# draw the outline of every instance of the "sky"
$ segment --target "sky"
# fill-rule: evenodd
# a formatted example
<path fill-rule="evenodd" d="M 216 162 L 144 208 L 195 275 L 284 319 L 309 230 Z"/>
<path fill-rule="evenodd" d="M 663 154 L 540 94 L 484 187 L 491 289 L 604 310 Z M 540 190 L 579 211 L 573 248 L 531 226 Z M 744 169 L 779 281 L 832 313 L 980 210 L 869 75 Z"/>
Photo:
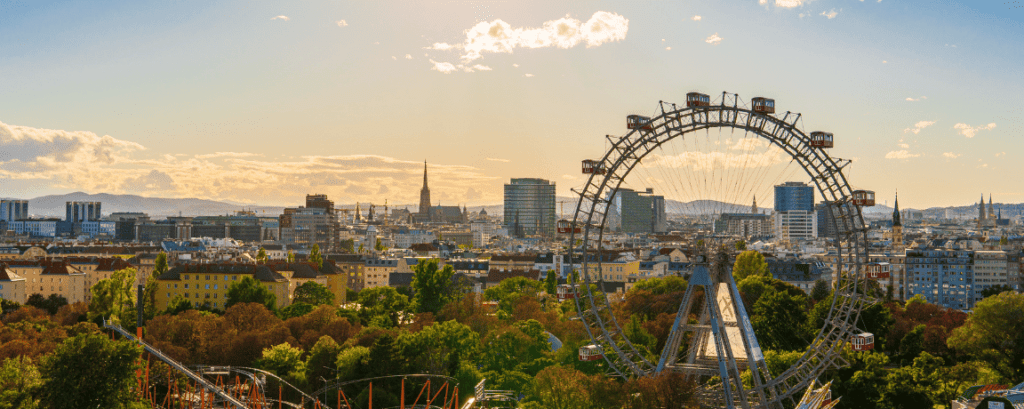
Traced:
<path fill-rule="evenodd" d="M 882 203 L 899 190 L 901 208 L 967 205 L 990 192 L 997 203 L 1024 203 L 1024 178 L 1017 177 L 1024 150 L 1024 9 L 1004 0 L 945 1 L 851 0 L 558 1 L 179 1 L 68 2 L 0 1 L 0 196 L 24 198 L 78 191 L 165 197 L 194 197 L 264 205 L 299 205 L 307 193 L 326 193 L 334 202 L 417 203 L 424 161 L 429 162 L 431 199 L 444 205 L 500 203 L 509 178 L 528 177 L 554 180 L 560 196 L 581 185 L 580 160 L 601 157 L 607 148 L 605 135 L 624 135 L 627 114 L 653 114 L 660 101 L 683 103 L 688 91 L 774 97 L 778 110 L 802 113 L 804 131 L 825 130 L 837 135 L 831 155 L 854 160 L 846 171 L 853 187 L 876 190 Z"/>

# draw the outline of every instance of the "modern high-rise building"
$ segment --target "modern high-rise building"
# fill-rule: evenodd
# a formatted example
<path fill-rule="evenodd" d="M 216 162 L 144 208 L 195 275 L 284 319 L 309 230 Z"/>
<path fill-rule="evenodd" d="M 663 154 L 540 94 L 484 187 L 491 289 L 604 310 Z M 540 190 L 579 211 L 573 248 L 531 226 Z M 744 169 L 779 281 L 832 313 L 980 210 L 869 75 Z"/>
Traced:
<path fill-rule="evenodd" d="M 4 200 L 0 200 L 0 221 L 14 221 L 26 219 L 28 218 L 28 200 L 2 199 Z"/>
<path fill-rule="evenodd" d="M 774 211 L 779 212 L 794 210 L 799 210 L 809 212 L 814 212 L 814 188 L 802 182 L 788 182 L 774 187 Z"/>
<path fill-rule="evenodd" d="M 78 223 L 88 221 L 99 221 L 101 218 L 101 202 L 84 202 L 70 201 L 66 203 L 66 215 L 65 222 Z"/>
<path fill-rule="evenodd" d="M 830 203 L 824 201 L 814 206 L 815 207 L 817 230 L 817 236 L 827 238 L 835 238 L 837 234 L 837 226 L 833 224 L 834 215 L 829 210 Z M 838 212 L 838 209 L 832 207 L 832 212 Z"/>
<path fill-rule="evenodd" d="M 504 225 L 508 230 L 510 235 L 520 237 L 532 235 L 541 235 L 554 236 L 555 232 L 556 214 L 555 192 L 556 188 L 555 183 L 543 179 L 527 178 L 513 178 L 509 184 L 504 184 Z"/>
<path fill-rule="evenodd" d="M 653 189 L 649 188 L 644 192 L 640 192 L 629 189 L 620 188 L 613 197 L 607 224 L 612 231 L 628 233 L 658 233 L 667 231 L 667 223 L 665 215 L 665 203 L 664 196 L 653 195 Z"/>

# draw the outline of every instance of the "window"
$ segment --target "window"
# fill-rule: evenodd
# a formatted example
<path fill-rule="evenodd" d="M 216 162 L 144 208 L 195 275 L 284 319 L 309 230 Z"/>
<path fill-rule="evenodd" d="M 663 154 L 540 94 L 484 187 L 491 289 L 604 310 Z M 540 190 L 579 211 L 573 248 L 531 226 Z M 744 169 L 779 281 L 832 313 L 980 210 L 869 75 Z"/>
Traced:
<path fill-rule="evenodd" d="M 214 288 L 215 290 L 218 289 L 218 285 L 216 284 L 214 284 Z"/>
<path fill-rule="evenodd" d="M 188 275 L 184 275 L 182 276 L 184 280 L 188 280 L 189 278 L 189 276 Z"/>
<path fill-rule="evenodd" d="M 184 286 L 185 289 L 188 289 L 189 288 L 189 284 L 187 283 L 185 283 Z"/>
<path fill-rule="evenodd" d="M 232 281 L 237 280 L 237 276 L 232 276 Z"/>
<path fill-rule="evenodd" d="M 205 277 L 206 280 L 209 280 L 210 278 L 209 274 L 208 276 L 207 274 Z"/>
<path fill-rule="evenodd" d="M 205 289 L 208 289 L 206 290 L 210 289 L 210 284 L 206 284 L 205 287 Z"/>
<path fill-rule="evenodd" d="M 167 293 L 168 300 L 169 299 L 172 297 L 171 294 L 172 293 Z"/>
<path fill-rule="evenodd" d="M 168 290 L 169 289 L 171 288 L 171 284 L 169 282 L 167 285 Z"/>
<path fill-rule="evenodd" d="M 190 294 L 188 293 L 184 293 L 184 297 L 186 298 L 190 298 Z"/>

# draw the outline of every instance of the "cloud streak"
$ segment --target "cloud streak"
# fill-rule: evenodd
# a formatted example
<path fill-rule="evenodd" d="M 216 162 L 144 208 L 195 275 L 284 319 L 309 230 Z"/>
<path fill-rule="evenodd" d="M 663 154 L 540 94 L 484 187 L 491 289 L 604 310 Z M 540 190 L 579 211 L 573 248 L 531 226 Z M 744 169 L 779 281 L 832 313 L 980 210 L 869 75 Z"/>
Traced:
<path fill-rule="evenodd" d="M 271 18 L 271 20 L 278 20 L 289 21 L 290 19 L 290 18 L 284 15 L 281 15 Z"/>
<path fill-rule="evenodd" d="M 995 123 L 990 123 L 986 125 L 974 127 L 968 125 L 964 123 L 958 123 L 953 126 L 958 132 L 960 134 L 968 138 L 972 138 L 976 136 L 977 132 L 982 131 L 995 129 L 996 125 Z"/>
<path fill-rule="evenodd" d="M 904 129 L 903 133 L 908 133 L 919 134 L 921 130 L 935 124 L 935 121 L 918 121 L 912 128 L 908 128 Z"/>
<path fill-rule="evenodd" d="M 308 156 L 297 158 L 262 158 L 260 154 L 245 152 L 221 152 L 197 155 L 178 155 L 150 152 L 141 145 L 109 136 L 99 136 L 91 132 L 41 129 L 0 123 L 0 184 L 10 185 L 11 181 L 22 180 L 47 190 L 78 190 L 119 194 L 126 193 L 165 197 L 190 197 L 283 205 L 300 203 L 306 192 L 324 192 L 339 202 L 390 200 L 394 203 L 416 203 L 422 182 L 423 163 L 376 155 Z M 438 164 L 429 164 L 432 194 L 447 203 L 500 200 L 500 181 L 471 166 Z M 467 186 L 476 189 L 478 200 L 467 197 Z M 381 196 L 381 186 L 387 186 L 386 196 Z"/>
<path fill-rule="evenodd" d="M 718 45 L 723 39 L 716 33 L 706 38 L 705 41 L 706 43 L 714 45 Z"/>
<path fill-rule="evenodd" d="M 920 154 L 914 154 L 910 153 L 906 150 L 900 150 L 898 151 L 892 151 L 888 152 L 885 156 L 886 159 L 906 159 L 920 157 Z"/>

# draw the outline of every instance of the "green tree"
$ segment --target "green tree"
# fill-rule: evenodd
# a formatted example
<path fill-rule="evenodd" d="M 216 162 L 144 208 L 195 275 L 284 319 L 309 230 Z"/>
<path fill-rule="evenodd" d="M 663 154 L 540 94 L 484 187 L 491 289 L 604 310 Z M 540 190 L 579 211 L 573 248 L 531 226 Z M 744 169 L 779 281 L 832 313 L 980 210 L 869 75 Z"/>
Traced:
<path fill-rule="evenodd" d="M 147 277 L 144 289 L 144 312 L 148 320 L 157 314 L 156 307 L 156 296 L 158 289 L 157 279 L 169 269 L 166 252 L 161 251 L 155 259 L 153 272 Z"/>
<path fill-rule="evenodd" d="M 660 295 L 676 293 L 683 293 L 686 291 L 688 284 L 686 280 L 680 277 L 674 276 L 667 276 L 659 278 L 650 278 L 637 281 L 631 289 L 631 291 L 636 290 L 644 290 L 648 291 L 653 295 Z"/>
<path fill-rule="evenodd" d="M 295 258 L 294 254 L 290 249 L 287 254 L 287 260 L 289 263 L 293 263 L 295 262 Z"/>
<path fill-rule="evenodd" d="M 324 285 L 312 281 L 308 281 L 296 287 L 293 293 L 293 303 L 305 303 L 313 306 L 326 305 L 334 305 L 334 294 Z"/>
<path fill-rule="evenodd" d="M 1008 238 L 1005 236 L 1001 236 L 999 243 L 1000 246 L 1004 246 L 1008 245 Z"/>
<path fill-rule="evenodd" d="M 831 295 L 831 289 L 829 285 L 826 281 L 820 279 L 816 280 L 811 292 L 810 295 L 812 301 L 819 302 L 827 298 Z"/>
<path fill-rule="evenodd" d="M 554 270 L 548 270 L 545 281 L 545 289 L 548 294 L 553 295 L 557 294 L 557 276 Z"/>
<path fill-rule="evenodd" d="M 399 325 L 404 314 L 409 310 L 410 304 L 408 297 L 397 292 L 396 288 L 390 287 L 373 287 L 360 290 L 358 299 L 361 306 L 359 313 L 360 318 L 364 325 L 376 325 L 385 328 L 391 328 Z"/>
<path fill-rule="evenodd" d="M 375 250 L 379 252 L 382 251 L 383 251 L 386 249 L 382 244 L 382 242 L 380 238 L 377 238 L 375 244 Z"/>
<path fill-rule="evenodd" d="M 176 315 L 179 313 L 189 310 L 194 309 L 193 304 L 189 301 L 180 295 L 177 295 L 169 302 L 167 307 L 163 313 L 170 315 Z"/>
<path fill-rule="evenodd" d="M 924 339 L 924 332 L 926 329 L 926 324 L 920 324 L 916 326 L 901 339 L 899 346 L 899 357 L 901 362 L 910 362 L 919 356 L 922 351 Z"/>
<path fill-rule="evenodd" d="M 39 395 L 43 406 L 49 408 L 123 408 L 137 399 L 135 389 L 137 382 L 135 371 L 139 366 L 139 358 L 143 349 L 132 341 L 113 341 L 101 334 L 86 333 L 67 339 L 50 354 L 41 359 L 39 368 L 43 381 Z"/>
<path fill-rule="evenodd" d="M 38 369 L 29 357 L 22 356 L 5 359 L 0 367 L 0 408 L 23 409 L 36 408 L 39 402 L 33 397 L 43 383 Z"/>
<path fill-rule="evenodd" d="M 279 310 L 277 314 L 282 320 L 286 320 L 290 318 L 299 317 L 306 315 L 315 310 L 316 306 L 301 302 L 297 303 L 293 303 Z"/>
<path fill-rule="evenodd" d="M 746 244 L 745 240 L 737 240 L 735 243 L 735 249 L 738 251 L 745 251 L 746 249 Z"/>
<path fill-rule="evenodd" d="M 761 253 L 756 251 L 752 251 L 745 251 L 737 256 L 733 268 L 733 276 L 737 282 L 741 281 L 747 277 L 753 275 L 772 277 L 768 270 L 768 265 Z"/>
<path fill-rule="evenodd" d="M 801 330 L 807 320 L 807 315 L 805 310 L 807 303 L 803 296 L 794 296 L 787 292 L 781 291 L 773 291 L 765 294 L 754 304 L 753 309 L 752 325 L 762 346 L 766 348 L 790 351 L 803 349 L 808 345 L 808 341 L 802 334 Z"/>
<path fill-rule="evenodd" d="M 334 365 L 339 369 L 337 375 L 340 380 L 353 380 L 365 378 L 369 370 L 370 358 L 370 349 L 362 346 L 357 346 L 344 349 L 338 354 Z"/>
<path fill-rule="evenodd" d="M 131 326 L 135 324 L 136 318 L 135 310 L 136 294 L 133 287 L 136 280 L 136 268 L 125 268 L 114 272 L 110 278 L 102 280 L 93 285 L 90 290 L 93 297 L 89 306 L 90 317 L 102 316 L 115 318 L 120 320 L 123 326 Z"/>
<path fill-rule="evenodd" d="M 263 247 L 260 247 L 255 258 L 257 263 L 266 263 L 269 259 L 268 255 L 266 251 Z"/>
<path fill-rule="evenodd" d="M 414 293 L 413 300 L 413 309 L 417 312 L 425 312 L 438 313 L 444 305 L 456 299 L 458 295 L 455 288 L 454 270 L 451 265 L 446 265 L 442 268 L 438 268 L 438 259 L 419 260 L 413 268 L 414 275 L 411 287 Z"/>
<path fill-rule="evenodd" d="M 341 250 L 348 253 L 355 253 L 355 241 L 352 239 L 348 239 L 344 240 L 341 240 L 339 245 Z"/>
<path fill-rule="evenodd" d="M 536 280 L 532 280 L 525 277 L 514 277 L 502 281 L 496 286 L 485 290 L 484 295 L 485 299 L 498 301 L 500 309 L 506 313 L 511 314 L 514 302 L 523 296 L 536 297 L 543 287 L 542 283 Z"/>
<path fill-rule="evenodd" d="M 308 260 L 316 265 L 318 270 L 322 269 L 323 262 L 323 258 L 321 254 L 321 250 L 318 244 L 314 244 L 311 249 L 310 254 Z"/>
<path fill-rule="evenodd" d="M 889 372 L 885 378 L 878 402 L 878 407 L 884 409 L 932 409 L 934 404 L 928 393 L 927 385 L 922 385 L 919 379 L 915 378 L 913 368 L 903 367 Z"/>
<path fill-rule="evenodd" d="M 338 355 L 342 348 L 330 335 L 322 335 L 310 350 L 305 363 L 306 378 L 310 383 L 314 384 L 314 389 L 321 388 L 320 379 L 332 379 L 337 368 L 336 363 Z"/>
<path fill-rule="evenodd" d="M 1018 380 L 1024 378 L 1024 295 L 1011 292 L 1004 292 L 997 295 L 988 297 L 976 303 L 973 313 L 961 327 L 955 329 L 952 336 L 946 341 L 950 348 L 968 355 L 988 364 L 1007 380 Z"/>
<path fill-rule="evenodd" d="M 624 330 L 624 334 L 634 346 L 640 347 L 646 349 L 646 352 L 649 356 L 653 350 L 655 352 L 658 339 L 643 328 L 641 320 L 638 315 L 632 315 Z"/>
<path fill-rule="evenodd" d="M 478 362 L 485 370 L 503 373 L 514 371 L 521 371 L 532 364 L 536 360 L 543 358 L 550 349 L 550 344 L 541 324 L 533 319 L 525 321 L 519 321 L 509 326 L 491 331 L 483 341 L 481 357 Z"/>
<path fill-rule="evenodd" d="M 410 366 L 409 371 L 415 373 L 441 373 L 450 376 L 456 376 L 463 360 L 471 360 L 476 356 L 480 341 L 480 336 L 469 327 L 454 320 L 450 320 L 423 328 L 422 330 L 414 333 L 404 332 L 397 338 L 397 344 L 402 356 L 408 361 Z"/>
<path fill-rule="evenodd" d="M 273 372 L 279 376 L 284 376 L 303 371 L 305 370 L 304 363 L 301 358 L 303 351 L 286 343 L 282 343 L 262 350 L 262 357 L 257 363 L 258 366 L 269 371 Z"/>
<path fill-rule="evenodd" d="M 41 294 L 35 293 L 29 296 L 24 304 L 31 306 L 47 311 L 50 315 L 54 315 L 62 307 L 68 304 L 67 299 L 65 297 L 55 294 L 51 294 L 47 297 L 45 297 Z"/>
<path fill-rule="evenodd" d="M 276 296 L 264 285 L 258 280 L 247 274 L 240 280 L 231 284 L 228 288 L 227 300 L 225 304 L 225 309 L 239 303 L 256 303 L 263 304 L 269 311 L 276 311 Z"/>
<path fill-rule="evenodd" d="M 985 298 L 999 294 L 1003 292 L 1014 291 L 1014 289 L 1007 285 L 994 285 L 996 286 L 991 286 L 982 290 L 981 293 L 982 297 Z"/>

